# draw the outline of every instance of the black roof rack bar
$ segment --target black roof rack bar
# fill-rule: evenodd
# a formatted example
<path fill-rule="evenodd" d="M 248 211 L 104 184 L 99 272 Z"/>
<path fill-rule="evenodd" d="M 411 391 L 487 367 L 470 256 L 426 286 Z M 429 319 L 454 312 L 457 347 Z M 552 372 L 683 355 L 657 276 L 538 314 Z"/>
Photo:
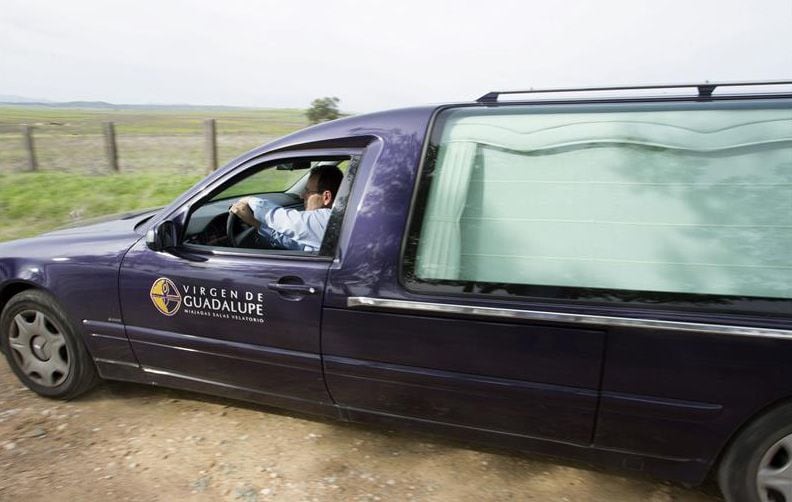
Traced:
<path fill-rule="evenodd" d="M 789 85 L 792 85 L 792 81 L 767 81 L 765 82 L 730 82 L 712 83 L 708 82 L 696 84 L 677 84 L 655 85 L 627 86 L 599 87 L 573 88 L 539 89 L 534 89 L 519 91 L 493 91 L 486 94 L 477 99 L 476 102 L 480 103 L 489 104 L 497 103 L 499 96 L 509 94 L 524 94 L 547 93 L 578 92 L 632 90 L 666 89 L 681 88 L 697 88 L 699 97 L 707 98 L 711 96 L 716 87 L 735 86 Z"/>

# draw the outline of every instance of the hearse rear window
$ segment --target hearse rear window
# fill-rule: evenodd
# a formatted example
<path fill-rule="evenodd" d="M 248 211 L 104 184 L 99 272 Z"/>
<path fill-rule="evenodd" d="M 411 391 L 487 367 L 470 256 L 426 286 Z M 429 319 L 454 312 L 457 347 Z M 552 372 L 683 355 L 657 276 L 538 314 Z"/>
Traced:
<path fill-rule="evenodd" d="M 404 273 L 408 286 L 463 285 L 462 292 L 513 284 L 544 287 L 543 294 L 562 296 L 565 290 L 636 291 L 781 299 L 792 299 L 792 110 L 789 102 L 682 104 L 636 108 L 579 106 L 575 112 L 559 111 L 559 106 L 512 106 L 447 109 L 438 116 L 423 168 L 406 251 Z"/>

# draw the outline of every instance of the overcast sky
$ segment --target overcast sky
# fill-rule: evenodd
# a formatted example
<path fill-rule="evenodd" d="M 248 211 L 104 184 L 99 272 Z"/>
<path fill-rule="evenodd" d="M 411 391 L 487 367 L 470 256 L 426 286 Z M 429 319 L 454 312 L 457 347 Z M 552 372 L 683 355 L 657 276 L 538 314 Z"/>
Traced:
<path fill-rule="evenodd" d="M 362 112 L 407 105 L 474 99 L 490 90 L 568 86 L 774 79 L 792 80 L 792 0 L 694 0 L 438 1 L 228 0 L 207 2 L 180 0 L 2 0 L 0 7 L 0 94 L 57 100 L 100 100 L 118 103 L 183 103 L 305 108 L 315 96 L 338 96 L 345 111 Z"/>

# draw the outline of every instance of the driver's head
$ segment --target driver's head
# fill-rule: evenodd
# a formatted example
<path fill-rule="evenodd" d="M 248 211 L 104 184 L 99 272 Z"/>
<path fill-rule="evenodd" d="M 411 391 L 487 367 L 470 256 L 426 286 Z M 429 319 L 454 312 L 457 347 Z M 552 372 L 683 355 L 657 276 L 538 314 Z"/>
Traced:
<path fill-rule="evenodd" d="M 305 210 L 314 210 L 325 207 L 331 207 L 339 188 L 343 175 L 340 169 L 334 165 L 319 165 L 311 169 L 308 181 L 302 196 L 304 200 Z"/>

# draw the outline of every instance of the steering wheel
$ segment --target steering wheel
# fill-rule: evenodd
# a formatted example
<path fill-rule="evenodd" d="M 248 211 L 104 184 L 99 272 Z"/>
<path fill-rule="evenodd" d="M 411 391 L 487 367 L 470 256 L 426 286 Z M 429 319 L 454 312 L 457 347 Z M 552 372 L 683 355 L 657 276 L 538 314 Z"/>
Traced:
<path fill-rule="evenodd" d="M 255 232 L 255 227 L 246 225 L 237 215 L 229 211 L 228 213 L 226 225 L 226 233 L 229 241 L 232 247 L 239 247 L 251 234 Z"/>

